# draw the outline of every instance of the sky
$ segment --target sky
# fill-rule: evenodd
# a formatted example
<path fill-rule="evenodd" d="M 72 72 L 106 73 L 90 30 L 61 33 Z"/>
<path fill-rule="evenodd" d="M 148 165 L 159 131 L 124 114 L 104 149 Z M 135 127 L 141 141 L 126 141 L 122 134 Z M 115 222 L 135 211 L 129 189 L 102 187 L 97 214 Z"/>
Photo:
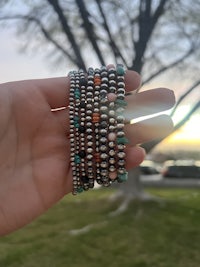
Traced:
<path fill-rule="evenodd" d="M 30 54 L 19 52 L 19 41 L 15 35 L 10 31 L 1 29 L 0 56 L 0 83 L 11 81 L 28 79 L 41 78 L 53 77 L 58 76 L 65 76 L 69 71 L 66 67 L 66 69 L 57 68 L 53 69 L 48 66 L 48 62 L 46 62 L 45 57 L 40 54 L 34 53 L 28 53 Z M 200 111 L 198 111 L 190 120 L 187 124 L 174 134 L 169 137 L 165 142 L 160 145 L 161 149 L 177 149 L 175 148 L 186 150 L 200 150 Z M 176 122 L 181 119 L 182 114 L 186 113 L 189 107 L 188 105 L 183 105 L 178 111 L 173 119 L 175 123 Z M 171 87 L 170 80 L 167 87 Z M 200 91 L 198 96 L 200 99 Z M 174 83 L 172 86 L 174 87 Z M 180 86 L 180 84 L 176 86 Z"/>

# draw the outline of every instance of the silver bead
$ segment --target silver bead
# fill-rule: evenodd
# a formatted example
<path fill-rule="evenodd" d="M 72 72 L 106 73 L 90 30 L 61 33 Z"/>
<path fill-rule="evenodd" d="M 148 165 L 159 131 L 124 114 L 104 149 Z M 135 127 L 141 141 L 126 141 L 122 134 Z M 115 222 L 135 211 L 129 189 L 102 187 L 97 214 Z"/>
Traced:
<path fill-rule="evenodd" d="M 115 79 L 115 73 L 111 73 L 107 76 L 109 76 L 109 79 Z"/>
<path fill-rule="evenodd" d="M 106 153 L 102 153 L 101 155 L 100 153 L 100 158 L 104 160 L 108 158 L 108 155 Z"/>
<path fill-rule="evenodd" d="M 124 150 L 125 149 L 125 145 L 123 144 L 118 144 L 117 147 L 119 150 Z"/>
<path fill-rule="evenodd" d="M 105 129 L 101 129 L 99 130 L 100 134 L 105 136 L 107 134 L 107 130 Z"/>
<path fill-rule="evenodd" d="M 125 157 L 125 153 L 121 151 L 122 152 L 118 152 L 117 154 L 120 159 L 124 159 Z"/>
<path fill-rule="evenodd" d="M 107 143 L 107 138 L 106 137 L 102 137 L 99 139 L 100 143 L 104 144 Z"/>
<path fill-rule="evenodd" d="M 90 160 L 88 160 L 87 164 L 89 167 L 93 166 L 93 162 Z"/>
<path fill-rule="evenodd" d="M 111 124 L 115 124 L 115 118 L 109 118 L 109 123 Z"/>
<path fill-rule="evenodd" d="M 114 125 L 110 125 L 109 127 L 109 131 L 112 132 L 114 132 L 116 128 L 116 126 Z"/>
<path fill-rule="evenodd" d="M 115 164 L 115 159 L 111 157 L 110 156 L 109 163 L 111 164 Z"/>
<path fill-rule="evenodd" d="M 110 92 L 115 93 L 116 91 L 116 87 L 112 86 L 110 86 L 109 89 Z"/>
<path fill-rule="evenodd" d="M 110 142 L 109 142 L 108 146 L 109 144 L 109 148 L 114 148 L 115 147 L 115 143 L 112 141 Z"/>
<path fill-rule="evenodd" d="M 93 153 L 93 149 L 94 148 L 91 147 L 87 148 L 87 153 L 91 153 L 89 154 Z"/>
<path fill-rule="evenodd" d="M 92 109 L 92 105 L 93 104 L 89 103 L 87 104 L 86 105 L 87 110 L 88 109 Z"/>
<path fill-rule="evenodd" d="M 100 167 L 105 168 L 109 167 L 108 166 L 108 163 L 106 161 L 102 161 L 100 164 Z"/>
<path fill-rule="evenodd" d="M 94 113 L 99 113 L 99 108 L 94 108 Z"/>
<path fill-rule="evenodd" d="M 125 83 L 123 82 L 118 82 L 118 88 L 120 88 L 120 89 L 125 87 Z"/>
<path fill-rule="evenodd" d="M 114 165 L 111 165 L 109 168 L 109 170 L 110 172 L 114 172 L 116 169 Z"/>
<path fill-rule="evenodd" d="M 91 140 L 89 141 L 93 140 L 93 136 L 91 135 L 87 135 L 87 140 Z"/>
<path fill-rule="evenodd" d="M 92 147 L 93 146 L 93 142 L 91 141 L 90 141 L 87 143 L 88 147 Z"/>
<path fill-rule="evenodd" d="M 86 110 L 86 114 L 88 115 L 92 115 L 93 111 L 92 113 L 92 110 Z"/>
<path fill-rule="evenodd" d="M 101 80 L 102 83 L 107 83 L 108 82 L 108 78 L 107 77 L 103 77 Z"/>
<path fill-rule="evenodd" d="M 89 154 L 85 157 L 89 160 L 93 159 L 93 155 L 91 154 Z"/>
<path fill-rule="evenodd" d="M 126 134 L 122 131 L 118 131 L 117 133 L 117 137 L 124 137 L 125 135 Z"/>
<path fill-rule="evenodd" d="M 123 129 L 125 125 L 122 123 L 118 123 L 117 125 L 117 129 Z"/>
<path fill-rule="evenodd" d="M 118 171 L 119 174 L 124 174 L 126 171 L 126 169 L 124 168 L 119 168 Z"/>
<path fill-rule="evenodd" d="M 118 165 L 120 166 L 124 166 L 125 164 L 125 160 L 121 159 L 118 161 Z"/>
<path fill-rule="evenodd" d="M 109 151 L 109 155 L 113 157 L 115 154 L 115 150 L 110 149 L 112 150 Z"/>
<path fill-rule="evenodd" d="M 113 117 L 115 116 L 115 111 L 113 110 L 109 110 L 109 115 Z"/>
<path fill-rule="evenodd" d="M 87 128 L 86 131 L 86 133 L 90 134 L 94 132 L 93 131 L 91 128 Z"/>
<path fill-rule="evenodd" d="M 103 145 L 101 145 L 99 149 L 101 152 L 106 152 L 107 150 L 107 146 Z"/>
<path fill-rule="evenodd" d="M 114 102 L 110 102 L 109 104 L 109 108 L 112 109 L 115 107 L 115 103 Z"/>
<path fill-rule="evenodd" d="M 106 114 L 101 114 L 101 116 L 100 116 L 102 120 L 107 120 L 108 119 L 108 115 Z"/>
<path fill-rule="evenodd" d="M 108 170 L 106 169 L 104 169 L 100 171 L 100 174 L 103 176 L 107 176 L 108 174 Z"/>

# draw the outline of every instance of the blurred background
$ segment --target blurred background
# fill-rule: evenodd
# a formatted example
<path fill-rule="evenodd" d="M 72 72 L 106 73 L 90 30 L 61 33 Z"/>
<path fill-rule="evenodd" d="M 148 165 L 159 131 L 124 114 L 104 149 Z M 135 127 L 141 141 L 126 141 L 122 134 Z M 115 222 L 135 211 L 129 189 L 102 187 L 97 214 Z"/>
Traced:
<path fill-rule="evenodd" d="M 174 123 L 174 132 L 166 138 L 143 144 L 147 152 L 146 159 L 139 168 L 130 171 L 128 182 L 113 189 L 99 189 L 76 197 L 68 196 L 49 211 L 27 227 L 0 240 L 0 266 L 44 266 L 100 266 L 108 264 L 113 267 L 121 265 L 135 267 L 144 266 L 199 266 L 200 260 L 198 249 L 200 238 L 199 192 L 200 180 L 200 49 L 200 1 L 180 0 L 129 0 L 123 1 L 109 0 L 0 0 L 0 83 L 19 80 L 62 76 L 66 76 L 69 70 L 80 68 L 86 69 L 90 66 L 98 67 L 111 63 L 122 63 L 127 68 L 141 73 L 143 83 L 140 91 L 160 87 L 166 87 L 175 90 L 177 105 L 166 113 L 172 116 Z"/>

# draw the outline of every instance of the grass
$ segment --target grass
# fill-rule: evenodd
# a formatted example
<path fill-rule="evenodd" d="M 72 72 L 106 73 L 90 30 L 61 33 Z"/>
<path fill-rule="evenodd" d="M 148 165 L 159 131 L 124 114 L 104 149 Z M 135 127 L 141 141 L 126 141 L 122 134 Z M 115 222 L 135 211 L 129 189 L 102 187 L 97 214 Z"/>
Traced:
<path fill-rule="evenodd" d="M 148 190 L 153 194 L 165 200 L 160 202 L 143 202 L 133 201 L 127 211 L 117 217 L 109 217 L 108 214 L 117 208 L 120 203 L 109 203 L 108 198 L 112 190 L 108 189 L 87 192 L 76 197 L 68 196 L 38 219 L 29 225 L 18 231 L 0 239 L 0 267 L 100 267 L 104 266 L 115 267 L 193 267 L 200 266 L 200 193 L 198 190 L 176 190 L 178 189 Z M 81 228 L 89 224 L 96 225 L 88 232 L 77 235 L 71 235 L 69 230 Z"/>

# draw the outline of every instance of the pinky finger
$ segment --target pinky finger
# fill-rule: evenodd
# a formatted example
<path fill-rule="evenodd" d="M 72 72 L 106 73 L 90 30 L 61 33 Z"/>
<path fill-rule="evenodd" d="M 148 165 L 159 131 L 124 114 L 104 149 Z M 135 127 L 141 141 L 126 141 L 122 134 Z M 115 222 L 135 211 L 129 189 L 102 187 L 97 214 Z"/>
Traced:
<path fill-rule="evenodd" d="M 139 165 L 144 159 L 146 155 L 145 151 L 142 147 L 136 146 L 132 146 L 134 147 L 128 147 L 126 150 L 126 169 L 128 170 L 135 167 L 139 166 Z"/>

